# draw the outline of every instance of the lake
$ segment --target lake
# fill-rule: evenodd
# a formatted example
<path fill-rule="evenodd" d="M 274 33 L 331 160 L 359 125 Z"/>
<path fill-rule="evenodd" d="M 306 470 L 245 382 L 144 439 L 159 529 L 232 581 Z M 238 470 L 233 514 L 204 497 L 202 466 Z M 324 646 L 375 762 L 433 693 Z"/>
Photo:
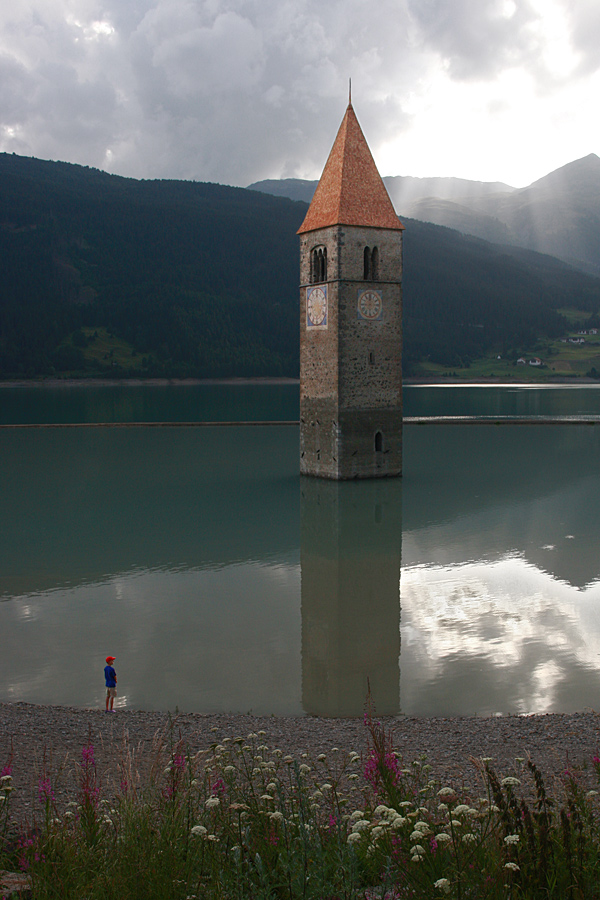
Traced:
<path fill-rule="evenodd" d="M 600 428 L 592 425 L 483 425 L 405 425 L 404 477 L 397 480 L 340 484 L 298 477 L 298 429 L 294 425 L 213 427 L 0 429 L 0 632 L 4 638 L 0 668 L 0 699 L 88 706 L 103 704 L 103 657 L 116 655 L 121 707 L 209 712 L 361 715 L 368 683 L 380 713 L 430 715 L 523 713 L 595 708 L 600 687 Z M 203 421 L 228 420 L 294 420 L 298 414 L 298 385 L 121 386 L 0 388 L 0 422 Z M 405 415 L 600 417 L 600 389 L 591 387 L 406 387 Z"/>

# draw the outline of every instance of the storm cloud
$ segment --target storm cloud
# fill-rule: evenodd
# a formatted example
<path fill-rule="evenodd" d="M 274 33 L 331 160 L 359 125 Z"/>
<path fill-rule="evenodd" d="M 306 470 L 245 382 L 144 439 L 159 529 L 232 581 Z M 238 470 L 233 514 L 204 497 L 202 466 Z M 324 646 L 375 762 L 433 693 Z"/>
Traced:
<path fill-rule="evenodd" d="M 460 84 L 490 86 L 489 108 L 510 109 L 511 96 L 495 96 L 493 86 L 507 73 L 521 72 L 540 95 L 597 76 L 599 70 L 600 16 L 596 0 L 568 4 L 567 0 L 429 0 L 175 0 L 22 0 L 4 5 L 0 13 L 0 150 L 76 162 L 135 177 L 187 178 L 242 185 L 265 177 L 315 177 L 321 169 L 344 110 L 350 75 L 357 112 L 373 149 L 411 138 L 425 105 L 430 111 L 455 96 L 457 107 L 465 102 L 463 94 L 452 92 Z M 569 64 L 558 69 L 552 63 L 552 49 L 559 53 L 562 40 Z"/>

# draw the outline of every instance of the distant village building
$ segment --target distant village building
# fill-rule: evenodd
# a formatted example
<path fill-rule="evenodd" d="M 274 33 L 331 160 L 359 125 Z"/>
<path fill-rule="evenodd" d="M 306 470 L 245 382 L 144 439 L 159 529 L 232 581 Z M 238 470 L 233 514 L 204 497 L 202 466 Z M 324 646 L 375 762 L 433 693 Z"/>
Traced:
<path fill-rule="evenodd" d="M 542 362 L 540 358 L 535 357 L 529 360 L 529 365 L 534 367 L 541 366 Z"/>
<path fill-rule="evenodd" d="M 300 473 L 332 479 L 371 478 L 400 475 L 402 471 L 402 234 L 404 229 L 395 212 L 350 102 L 305 218 L 300 228 Z"/>
<path fill-rule="evenodd" d="M 517 359 L 517 365 L 526 365 L 526 359 L 522 357 L 521 357 Z"/>

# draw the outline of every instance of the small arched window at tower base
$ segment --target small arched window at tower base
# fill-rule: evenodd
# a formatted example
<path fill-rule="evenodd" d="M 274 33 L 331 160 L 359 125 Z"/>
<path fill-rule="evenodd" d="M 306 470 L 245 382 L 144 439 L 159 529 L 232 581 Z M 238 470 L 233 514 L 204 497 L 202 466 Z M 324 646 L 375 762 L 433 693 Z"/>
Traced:
<path fill-rule="evenodd" d="M 375 433 L 374 443 L 374 447 L 376 452 L 383 452 L 383 434 L 380 430 Z"/>

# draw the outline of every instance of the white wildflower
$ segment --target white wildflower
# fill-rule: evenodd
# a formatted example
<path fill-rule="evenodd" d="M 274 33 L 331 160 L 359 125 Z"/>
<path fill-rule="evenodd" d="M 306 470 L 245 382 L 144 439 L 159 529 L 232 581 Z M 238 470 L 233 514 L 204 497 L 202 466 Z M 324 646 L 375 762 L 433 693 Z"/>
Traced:
<path fill-rule="evenodd" d="M 468 806 L 464 804 L 460 804 L 453 809 L 453 815 L 460 815 L 464 814 L 468 812 L 469 808 Z"/>
<path fill-rule="evenodd" d="M 262 795 L 260 799 L 266 801 L 273 801 L 274 798 L 269 794 L 266 793 Z"/>
<path fill-rule="evenodd" d="M 451 888 L 450 881 L 446 878 L 441 878 L 436 881 L 433 886 L 444 893 L 448 894 Z"/>
<path fill-rule="evenodd" d="M 304 775 L 309 773 L 311 771 L 311 767 L 309 765 L 305 764 L 301 764 L 299 767 L 299 772 Z"/>
<path fill-rule="evenodd" d="M 437 791 L 438 797 L 446 798 L 450 799 L 456 796 L 456 792 L 452 788 L 448 787 L 444 787 Z"/>
<path fill-rule="evenodd" d="M 516 863 L 512 862 L 508 862 L 504 864 L 504 868 L 509 870 L 512 871 L 520 871 L 520 868 Z"/>
<path fill-rule="evenodd" d="M 206 836 L 206 840 L 212 842 L 219 842 L 219 838 L 215 835 L 213 834 L 209 834 Z"/>
<path fill-rule="evenodd" d="M 206 828 L 201 825 L 195 825 L 191 830 L 191 835 L 198 837 L 203 837 L 208 833 Z"/>
<path fill-rule="evenodd" d="M 509 776 L 502 779 L 501 784 L 503 786 L 517 786 L 521 784 L 521 781 L 517 778 Z"/>
<path fill-rule="evenodd" d="M 410 840 L 413 841 L 419 841 L 423 838 L 423 834 L 422 832 L 418 830 L 414 830 L 410 835 Z"/>
<path fill-rule="evenodd" d="M 587 797 L 593 797 L 598 796 L 598 791 L 594 790 L 591 790 L 587 792 Z"/>
<path fill-rule="evenodd" d="M 283 820 L 283 816 L 282 812 L 278 811 L 269 814 L 269 818 L 273 821 L 281 821 Z"/>
<path fill-rule="evenodd" d="M 361 819 L 353 823 L 352 831 L 357 832 L 363 831 L 368 828 L 370 824 L 369 820 L 365 819 Z"/>
<path fill-rule="evenodd" d="M 504 842 L 509 845 L 515 845 L 520 842 L 520 838 L 518 834 L 509 834 L 511 835 L 507 835 L 504 839 Z"/>
<path fill-rule="evenodd" d="M 353 821 L 364 818 L 364 812 L 361 810 L 356 810 L 350 815 L 350 819 Z"/>
<path fill-rule="evenodd" d="M 373 827 L 371 831 L 371 833 L 374 838 L 378 837 L 384 833 L 384 828 L 380 825 L 376 825 L 378 826 Z"/>
<path fill-rule="evenodd" d="M 355 781 L 360 777 L 355 773 L 353 773 L 348 776 L 349 780 Z"/>
<path fill-rule="evenodd" d="M 324 783 L 321 787 L 321 791 L 326 792 L 328 792 L 332 790 L 332 785 L 328 783 Z"/>
<path fill-rule="evenodd" d="M 225 774 L 231 774 L 236 772 L 236 768 L 232 765 L 228 765 L 223 770 Z"/>
<path fill-rule="evenodd" d="M 272 782 L 270 782 L 267 786 L 267 791 L 271 792 L 275 792 L 277 791 L 277 787 L 276 783 Z"/>
<path fill-rule="evenodd" d="M 375 809 L 373 814 L 376 816 L 381 816 L 387 813 L 389 808 L 385 806 L 380 804 Z"/>
<path fill-rule="evenodd" d="M 411 848 L 411 854 L 414 856 L 420 857 L 425 856 L 425 850 L 422 845 L 416 844 Z"/>
<path fill-rule="evenodd" d="M 4 784 L 5 783 L 12 781 L 12 777 L 9 773 L 5 775 L 0 777 L 0 783 Z"/>
<path fill-rule="evenodd" d="M 317 760 L 322 761 L 326 759 L 327 757 L 325 753 L 322 753 L 317 756 Z"/>
<path fill-rule="evenodd" d="M 215 796 L 211 796 L 211 797 L 207 799 L 205 803 L 205 807 L 209 809 L 218 807 L 220 804 L 219 798 Z"/>
<path fill-rule="evenodd" d="M 471 833 L 467 833 L 462 836 L 462 842 L 466 844 L 470 843 L 474 843 L 477 842 L 477 838 L 475 834 Z"/>
<path fill-rule="evenodd" d="M 361 836 L 360 832 L 357 832 L 353 831 L 348 835 L 347 842 L 350 843 L 355 843 L 361 840 Z"/>
<path fill-rule="evenodd" d="M 414 828 L 424 833 L 430 833 L 431 829 L 428 823 L 424 821 L 419 821 L 415 823 Z"/>
<path fill-rule="evenodd" d="M 399 830 L 404 826 L 406 822 L 406 818 L 401 816 L 397 816 L 390 825 L 393 830 Z"/>
<path fill-rule="evenodd" d="M 449 843 L 452 839 L 450 835 L 445 832 L 442 832 L 435 835 L 435 841 L 439 844 Z"/>

